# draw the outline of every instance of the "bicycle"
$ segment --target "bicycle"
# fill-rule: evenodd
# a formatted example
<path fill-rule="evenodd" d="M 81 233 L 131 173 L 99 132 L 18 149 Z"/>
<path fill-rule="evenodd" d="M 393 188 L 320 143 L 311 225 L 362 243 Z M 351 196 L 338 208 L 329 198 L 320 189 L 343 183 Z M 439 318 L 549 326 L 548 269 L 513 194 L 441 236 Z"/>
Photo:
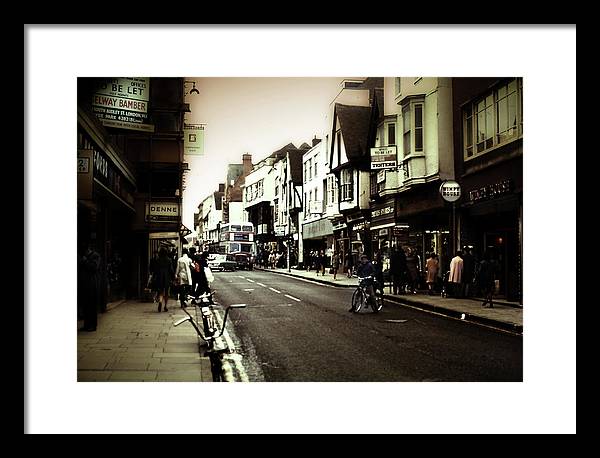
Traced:
<path fill-rule="evenodd" d="M 194 306 L 197 317 L 199 309 L 203 325 L 203 331 L 201 331 L 196 319 L 188 312 L 186 308 L 181 308 L 188 316 L 178 320 L 174 324 L 175 327 L 187 321 L 192 325 L 199 337 L 207 343 L 207 354 L 209 358 L 214 382 L 222 381 L 222 366 L 221 362 L 223 354 L 228 351 L 228 347 L 222 348 L 217 348 L 215 344 L 217 340 L 222 336 L 225 330 L 229 311 L 233 308 L 245 308 L 248 304 L 231 304 L 223 307 L 225 312 L 220 329 L 216 319 L 213 307 L 220 305 L 212 301 L 215 290 L 209 293 L 205 293 L 198 297 L 188 296 L 188 298 Z"/>
<path fill-rule="evenodd" d="M 373 280 L 374 297 L 371 303 L 371 307 L 374 313 L 379 312 L 383 306 L 383 294 L 379 288 L 376 279 L 372 276 L 360 277 L 353 275 L 354 278 L 358 278 L 358 285 L 352 296 L 352 306 L 351 311 L 354 313 L 358 313 L 368 301 L 370 295 L 367 290 L 368 284 L 370 280 Z"/>

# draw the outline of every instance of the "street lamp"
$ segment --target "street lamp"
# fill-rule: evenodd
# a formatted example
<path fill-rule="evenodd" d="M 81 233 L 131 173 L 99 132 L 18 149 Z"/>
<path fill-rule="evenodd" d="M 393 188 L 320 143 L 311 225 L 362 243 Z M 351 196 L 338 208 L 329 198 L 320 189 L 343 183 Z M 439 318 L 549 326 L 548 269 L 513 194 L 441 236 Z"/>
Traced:
<path fill-rule="evenodd" d="M 196 94 L 199 94 L 199 90 L 195 87 L 196 82 L 194 81 L 184 81 L 184 87 L 186 83 L 187 84 L 191 84 L 193 85 L 192 89 L 188 92 L 187 91 L 186 95 Z"/>

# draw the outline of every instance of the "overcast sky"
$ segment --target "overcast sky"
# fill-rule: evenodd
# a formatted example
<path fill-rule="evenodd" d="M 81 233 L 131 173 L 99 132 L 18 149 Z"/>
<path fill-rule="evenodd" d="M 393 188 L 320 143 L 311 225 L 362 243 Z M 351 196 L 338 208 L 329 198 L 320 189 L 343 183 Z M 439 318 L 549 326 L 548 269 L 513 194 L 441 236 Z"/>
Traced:
<path fill-rule="evenodd" d="M 193 215 L 201 201 L 212 192 L 216 191 L 219 183 L 224 183 L 227 163 L 242 163 L 242 154 L 250 152 L 254 164 L 290 142 L 298 147 L 304 142 L 310 144 L 314 136 L 322 138 L 324 131 L 328 128 L 326 118 L 330 103 L 340 90 L 343 77 L 311 78 L 256 78 L 252 77 L 210 78 L 185 77 L 186 81 L 195 81 L 200 94 L 191 94 L 186 97 L 186 102 L 190 103 L 191 113 L 186 114 L 186 123 L 205 123 L 204 156 L 185 156 L 191 170 L 187 174 L 184 195 L 183 224 L 193 229 Z M 188 90 L 192 84 L 186 84 Z"/>

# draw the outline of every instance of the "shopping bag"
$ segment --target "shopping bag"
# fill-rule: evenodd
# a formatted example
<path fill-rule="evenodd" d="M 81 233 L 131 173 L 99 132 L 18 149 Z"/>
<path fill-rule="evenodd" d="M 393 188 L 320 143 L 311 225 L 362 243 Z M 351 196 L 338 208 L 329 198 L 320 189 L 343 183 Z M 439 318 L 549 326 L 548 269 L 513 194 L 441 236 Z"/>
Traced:
<path fill-rule="evenodd" d="M 210 268 L 209 267 L 205 267 L 204 269 L 205 275 L 206 277 L 208 282 L 211 283 L 214 281 L 214 276 Z"/>

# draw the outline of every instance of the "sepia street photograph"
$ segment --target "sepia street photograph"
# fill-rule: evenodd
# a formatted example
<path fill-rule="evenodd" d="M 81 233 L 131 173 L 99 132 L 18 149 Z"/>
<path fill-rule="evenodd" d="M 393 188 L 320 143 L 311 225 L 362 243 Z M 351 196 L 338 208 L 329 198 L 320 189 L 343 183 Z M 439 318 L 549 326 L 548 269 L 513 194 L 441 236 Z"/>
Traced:
<path fill-rule="evenodd" d="M 553 142 L 539 134 L 547 129 L 539 84 L 549 65 L 544 58 L 532 65 L 526 36 L 541 35 L 574 63 L 575 27 L 539 28 L 377 28 L 251 29 L 191 27 L 189 31 L 134 26 L 136 34 L 164 33 L 164 64 L 151 66 L 136 49 L 138 64 L 84 62 L 55 72 L 65 81 L 63 118 L 55 121 L 66 137 L 55 155 L 60 176 L 45 187 L 34 179 L 41 171 L 38 138 L 36 110 L 30 110 L 28 180 L 36 184 L 30 199 L 57 202 L 54 213 L 46 205 L 26 216 L 26 226 L 39 228 L 38 219 L 56 230 L 67 300 L 59 305 L 60 367 L 33 355 L 49 344 L 37 324 L 37 306 L 25 311 L 33 341 L 26 345 L 26 379 L 35 380 L 40 366 L 55 373 L 74 406 L 92 395 L 103 418 L 111 418 L 107 431 L 130 428 L 117 416 L 152 399 L 167 411 L 191 417 L 217 414 L 221 419 L 262 411 L 271 432 L 286 432 L 301 421 L 298 432 L 362 432 L 348 416 L 347 405 L 388 418 L 405 409 L 420 412 L 367 432 L 420 432 L 426 423 L 423 408 L 440 418 L 429 426 L 441 433 L 524 431 L 544 403 L 539 387 L 557 386 L 565 397 L 546 431 L 574 430 L 574 336 L 555 349 L 553 365 L 542 347 L 558 333 L 574 332 L 575 304 L 557 299 L 552 276 L 548 219 L 559 207 L 572 216 L 558 218 L 574 226 L 575 206 L 545 194 L 545 182 L 556 180 Z M 493 42 L 514 40 L 524 48 L 483 69 L 464 63 L 457 49 L 463 37 L 489 33 Z M 354 33 L 372 38 L 373 65 L 352 60 L 352 48 L 329 54 L 317 45 L 328 38 L 341 45 Z M 79 53 L 111 56 L 103 40 L 127 41 L 129 29 L 114 26 L 108 39 L 101 28 L 80 33 Z M 169 44 L 190 36 L 207 45 L 204 56 L 171 61 Z M 423 54 L 393 46 L 417 34 L 424 38 Z M 25 102 L 53 106 L 31 82 Z M 281 39 L 281 50 L 292 45 L 293 54 L 261 49 L 267 37 Z M 45 30 L 29 29 L 31 50 L 41 48 Z M 46 412 L 29 428 L 58 432 L 62 427 L 45 423 Z M 39 291 L 32 271 L 26 301 L 35 305 Z M 249 54 L 231 43 L 251 42 L 263 53 Z M 44 56 L 25 67 L 39 80 Z M 53 40 L 70 40 L 75 30 L 57 28 Z M 462 425 L 447 420 L 460 410 L 467 418 Z M 306 416 L 316 408 L 321 418 L 306 426 Z M 190 424 L 172 432 L 202 432 Z M 457 42 L 449 56 L 444 40 Z M 275 421 L 282 408 L 289 423 Z M 474 417 L 491 416 L 494 427 Z M 565 83 L 574 68 L 558 76 Z M 257 431 L 248 424 L 240 432 Z M 87 433 L 81 424 L 70 428 Z"/>

